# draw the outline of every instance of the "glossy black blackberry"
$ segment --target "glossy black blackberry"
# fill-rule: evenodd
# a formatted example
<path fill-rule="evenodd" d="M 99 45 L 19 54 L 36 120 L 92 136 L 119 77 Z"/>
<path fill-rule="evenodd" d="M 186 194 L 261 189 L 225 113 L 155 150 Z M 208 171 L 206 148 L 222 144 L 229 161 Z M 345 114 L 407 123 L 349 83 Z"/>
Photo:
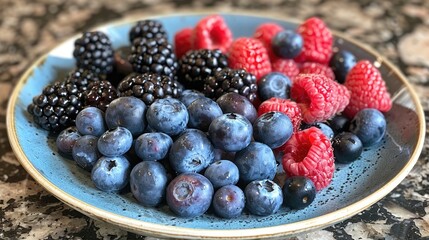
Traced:
<path fill-rule="evenodd" d="M 77 67 L 87 69 L 97 74 L 107 74 L 113 71 L 114 55 L 114 51 L 111 42 L 107 36 L 103 33 L 98 31 L 93 32 L 86 32 L 79 38 L 75 41 L 75 45 L 73 55 L 75 58 Z"/>
<path fill-rule="evenodd" d="M 28 106 L 27 110 L 33 117 L 34 121 L 44 129 L 54 132 L 58 132 L 67 127 L 74 125 L 76 116 L 82 108 L 83 104 L 82 101 L 83 91 L 81 91 L 77 85 L 67 81 L 61 81 L 46 86 L 40 95 L 34 97 L 32 103 Z"/>
<path fill-rule="evenodd" d="M 156 20 L 141 20 L 136 23 L 130 30 L 129 35 L 130 42 L 133 43 L 134 40 L 138 38 L 166 38 L 167 40 L 167 34 L 162 23 Z"/>
<path fill-rule="evenodd" d="M 216 72 L 228 66 L 227 57 L 219 50 L 211 50 L 204 49 L 200 50 L 193 50 L 188 52 L 180 59 L 179 64 L 180 68 L 179 73 L 179 80 L 183 83 L 186 88 L 192 89 L 203 90 L 204 82 L 205 78 L 212 75 Z"/>
<path fill-rule="evenodd" d="M 97 74 L 89 70 L 81 68 L 77 68 L 69 72 L 65 79 L 68 82 L 77 85 L 80 91 L 85 91 L 90 83 L 102 80 L 106 78 L 106 76 L 101 74 Z"/>
<path fill-rule="evenodd" d="M 235 92 L 248 98 L 252 102 L 256 99 L 257 93 L 256 77 L 253 75 L 242 69 L 237 69 L 225 68 L 220 71 L 218 71 L 212 76 L 207 77 L 204 81 L 204 87 L 203 92 L 207 97 L 211 98 L 216 99 L 226 93 L 231 92 Z"/>
<path fill-rule="evenodd" d="M 99 81 L 91 82 L 88 86 L 87 90 L 84 95 L 84 106 L 93 106 L 105 111 L 108 106 L 114 99 L 118 98 L 118 94 L 116 89 L 110 82 L 106 80 L 101 80 L 103 81 Z"/>
<path fill-rule="evenodd" d="M 164 38 L 155 38 L 151 39 L 141 38 L 137 38 L 133 43 L 129 60 L 132 66 L 134 71 L 140 73 L 154 73 L 167 76 L 176 80 L 177 79 L 176 74 L 178 67 L 178 63 L 171 44 Z"/>
<path fill-rule="evenodd" d="M 125 78 L 118 86 L 119 96 L 133 96 L 139 98 L 144 101 L 146 105 L 150 105 L 157 99 L 171 97 L 176 98 L 180 97 L 183 90 L 183 88 L 180 83 L 175 80 L 172 80 L 170 77 L 163 75 L 148 73 L 140 74 L 136 73 L 132 73 Z"/>

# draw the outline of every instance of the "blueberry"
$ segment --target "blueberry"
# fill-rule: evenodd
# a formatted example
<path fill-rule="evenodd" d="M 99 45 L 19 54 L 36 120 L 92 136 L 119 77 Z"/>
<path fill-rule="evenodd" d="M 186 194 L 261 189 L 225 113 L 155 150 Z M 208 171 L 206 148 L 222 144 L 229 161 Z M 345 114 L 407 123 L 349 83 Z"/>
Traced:
<path fill-rule="evenodd" d="M 215 151 L 215 155 L 214 159 L 217 160 L 222 160 L 220 159 L 228 160 L 232 160 L 230 161 L 234 160 L 235 156 L 235 152 L 228 152 L 221 149 L 219 149 L 215 148 L 214 153 Z"/>
<path fill-rule="evenodd" d="M 97 162 L 94 166 L 91 173 L 91 178 L 96 187 L 101 190 L 107 192 L 117 192 L 123 189 L 129 182 L 130 166 L 129 162 L 124 156 L 108 157 L 102 156 Z"/>
<path fill-rule="evenodd" d="M 313 182 L 309 178 L 302 176 L 292 176 L 294 177 L 287 178 L 283 187 L 283 191 L 284 205 L 292 209 L 302 209 L 310 205 L 314 201 L 316 194 L 316 188 Z"/>
<path fill-rule="evenodd" d="M 204 176 L 208 178 L 212 184 L 215 189 L 228 185 L 233 185 L 237 183 L 239 179 L 239 171 L 237 167 L 233 162 L 226 160 L 220 160 L 213 163 L 209 166 L 207 168 L 204 173 Z"/>
<path fill-rule="evenodd" d="M 217 215 L 223 218 L 231 219 L 240 216 L 245 206 L 245 197 L 243 191 L 238 187 L 234 185 L 227 185 L 222 187 L 216 191 L 213 197 L 212 205 L 214 210 Z"/>
<path fill-rule="evenodd" d="M 216 101 L 224 113 L 236 113 L 246 117 L 252 124 L 254 121 L 257 117 L 257 111 L 253 104 L 245 97 L 239 94 L 234 92 L 230 92 L 223 95 L 216 100 Z"/>
<path fill-rule="evenodd" d="M 112 101 L 106 109 L 105 118 L 108 128 L 111 129 L 119 126 L 127 128 L 132 134 L 132 135 L 136 137 L 143 133 L 143 132 L 146 127 L 146 122 L 145 117 L 146 111 L 146 107 L 145 103 L 141 100 L 137 98 L 133 97 L 121 97 Z"/>
<path fill-rule="evenodd" d="M 373 145 L 381 141 L 384 136 L 386 132 L 386 121 L 384 115 L 380 111 L 376 109 L 367 108 L 358 112 L 355 116 L 350 122 L 349 131 L 355 134 L 361 141 L 364 147 L 368 147 Z"/>
<path fill-rule="evenodd" d="M 105 156 L 111 156 L 109 157 L 124 155 L 131 147 L 133 142 L 133 138 L 131 132 L 127 129 L 123 127 L 116 127 L 116 128 L 109 130 L 102 134 L 98 140 L 97 147 L 101 154 Z"/>
<path fill-rule="evenodd" d="M 76 142 L 81 136 L 81 135 L 75 126 L 71 126 L 61 131 L 57 137 L 56 141 L 56 145 L 59 151 L 59 152 L 64 154 L 68 157 L 71 156 L 73 147 Z"/>
<path fill-rule="evenodd" d="M 253 135 L 255 140 L 263 143 L 267 145 L 271 148 L 277 148 L 281 146 L 288 140 L 289 140 L 293 133 L 293 126 L 291 121 L 289 117 L 283 113 L 279 112 L 269 112 L 262 115 L 256 119 L 253 125 Z"/>
<path fill-rule="evenodd" d="M 81 134 L 84 135 L 91 135 L 99 137 L 100 136 L 106 131 L 106 125 L 104 119 L 104 112 L 99 109 L 95 107 L 87 107 L 80 111 L 76 117 L 75 124 L 76 122 L 76 127 Z"/>
<path fill-rule="evenodd" d="M 354 55 L 350 52 L 346 50 L 341 50 L 337 52 L 331 57 L 329 64 L 335 75 L 335 79 L 340 83 L 344 83 L 347 75 L 351 68 L 356 65 L 356 59 Z"/>
<path fill-rule="evenodd" d="M 290 79 L 288 77 L 281 73 L 276 72 L 272 72 L 262 77 L 258 82 L 258 91 L 261 102 L 269 99 L 273 97 L 285 99 L 289 99 L 290 90 L 292 83 Z"/>
<path fill-rule="evenodd" d="M 212 145 L 207 137 L 205 133 L 199 130 L 194 129 L 191 131 L 187 131 L 183 133 L 174 141 L 169 154 L 169 159 L 171 167 L 178 173 L 194 172 L 198 172 L 204 169 L 212 163 L 214 159 L 214 149 Z"/>
<path fill-rule="evenodd" d="M 85 135 L 85 136 L 80 137 L 76 142 L 73 148 L 72 154 L 73 158 L 77 164 L 79 166 L 88 171 L 91 171 L 93 167 L 97 161 L 100 156 L 100 154 L 97 147 L 98 137 L 89 135 Z"/>
<path fill-rule="evenodd" d="M 149 108 L 146 116 L 148 123 L 150 127 L 160 132 L 162 132 L 172 136 L 180 134 L 186 127 L 189 119 L 188 113 L 185 105 L 178 100 L 173 98 L 166 98 L 162 99 L 157 99 Z"/>
<path fill-rule="evenodd" d="M 173 142 L 170 136 L 164 133 L 155 132 L 153 133 L 145 133 L 139 136 L 136 140 L 134 146 L 135 151 L 137 156 L 144 161 L 155 161 L 163 159 L 167 156 L 169 150 Z"/>
<path fill-rule="evenodd" d="M 244 191 L 246 200 L 246 207 L 249 212 L 255 215 L 266 216 L 270 215 L 278 211 L 281 206 L 283 202 L 283 196 L 281 188 L 274 182 L 267 179 L 257 180 L 251 182 L 246 186 Z"/>
<path fill-rule="evenodd" d="M 315 127 L 321 130 L 324 135 L 329 139 L 330 139 L 331 141 L 334 136 L 334 132 L 333 130 L 328 124 L 320 122 L 315 122 L 317 123 L 307 124 L 303 124 L 301 128 L 302 130 L 307 129 L 311 127 Z"/>
<path fill-rule="evenodd" d="M 239 170 L 240 178 L 240 182 L 246 184 L 252 181 L 257 180 L 268 179 L 273 180 L 276 173 L 277 165 L 274 154 L 271 148 L 264 144 L 257 142 L 251 142 L 249 146 L 242 150 L 236 153 L 234 162 Z"/>
<path fill-rule="evenodd" d="M 210 207 L 214 191 L 213 187 L 209 180 L 202 175 L 197 173 L 183 173 L 172 180 L 168 185 L 166 192 L 166 197 L 167 203 L 169 207 L 174 213 L 180 217 L 190 218 L 199 216 L 205 213 L 208 209 Z"/>
<path fill-rule="evenodd" d="M 199 98 L 205 98 L 204 94 L 196 90 L 191 89 L 187 89 L 182 92 L 182 94 L 179 99 L 183 104 L 187 107 L 195 100 Z"/>
<path fill-rule="evenodd" d="M 208 98 L 199 98 L 192 102 L 187 108 L 189 115 L 189 119 L 188 126 L 191 128 L 195 128 L 203 131 L 207 131 L 211 122 L 216 118 L 222 115 L 223 113 L 221 109 L 218 104 L 214 101 Z"/>
<path fill-rule="evenodd" d="M 349 125 L 350 121 L 348 118 L 343 115 L 337 115 L 328 121 L 328 124 L 334 132 L 335 135 L 348 130 Z"/>
<path fill-rule="evenodd" d="M 130 176 L 130 181 L 131 191 L 133 195 L 143 206 L 150 207 L 158 206 L 165 198 L 165 192 L 167 185 L 167 173 L 165 169 L 161 163 L 152 161 L 144 161 L 137 164 L 132 170 Z"/>
<path fill-rule="evenodd" d="M 212 121 L 210 125 L 208 133 L 209 137 L 215 148 L 218 148 L 226 151 L 233 152 L 238 151 L 248 146 L 252 138 L 253 131 L 251 123 L 247 119 L 241 115 L 233 113 L 226 113 Z"/>
<path fill-rule="evenodd" d="M 278 57 L 288 59 L 292 59 L 296 57 L 302 51 L 303 45 L 303 40 L 300 34 L 297 33 L 291 30 L 285 30 L 276 34 L 272 39 L 271 43 L 273 51 Z"/>
<path fill-rule="evenodd" d="M 344 163 L 349 163 L 354 161 L 358 159 L 361 154 L 363 150 L 363 145 L 361 141 L 355 134 L 348 132 L 342 132 L 334 137 L 332 141 L 332 146 L 334 150 L 335 161 L 337 162 Z"/>

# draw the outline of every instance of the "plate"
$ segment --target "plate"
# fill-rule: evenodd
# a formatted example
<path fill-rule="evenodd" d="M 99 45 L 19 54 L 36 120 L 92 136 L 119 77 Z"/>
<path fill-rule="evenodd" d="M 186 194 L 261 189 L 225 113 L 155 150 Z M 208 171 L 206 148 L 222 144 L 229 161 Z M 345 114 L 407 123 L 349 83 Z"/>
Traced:
<path fill-rule="evenodd" d="M 388 123 L 387 135 L 378 146 L 365 149 L 360 159 L 348 165 L 337 164 L 333 180 L 330 186 L 319 192 L 314 202 L 304 210 L 292 211 L 283 207 L 274 215 L 263 217 L 244 214 L 239 218 L 231 220 L 221 219 L 209 213 L 197 218 L 187 219 L 176 217 L 166 206 L 158 208 L 145 208 L 138 204 L 130 194 L 109 194 L 97 190 L 91 182 L 89 173 L 82 170 L 72 161 L 62 157 L 56 152 L 55 139 L 46 132 L 33 124 L 26 108 L 34 96 L 40 93 L 46 84 L 53 81 L 75 65 L 72 54 L 74 38 L 68 40 L 36 61 L 18 82 L 9 102 L 7 120 L 8 135 L 13 149 L 21 164 L 35 180 L 60 200 L 79 211 L 93 218 L 100 219 L 131 231 L 145 235 L 176 238 L 268 238 L 281 237 L 328 226 L 359 213 L 386 195 L 402 181 L 416 163 L 423 146 L 425 130 L 424 114 L 417 95 L 405 78 L 390 62 L 370 48 L 339 33 L 335 33 L 335 47 L 352 51 L 358 59 L 367 59 L 379 68 L 393 98 L 393 109 L 385 115 Z M 235 37 L 251 35 L 259 24 L 267 22 L 275 22 L 289 29 L 296 28 L 297 22 L 258 16 L 226 13 L 222 15 L 233 32 Z M 152 17 L 151 18 L 160 20 L 164 25 L 171 38 L 181 28 L 194 26 L 196 22 L 208 14 L 184 14 Z M 133 19 L 108 24 L 98 28 L 109 36 L 115 48 L 128 45 L 128 31 L 137 19 Z"/>

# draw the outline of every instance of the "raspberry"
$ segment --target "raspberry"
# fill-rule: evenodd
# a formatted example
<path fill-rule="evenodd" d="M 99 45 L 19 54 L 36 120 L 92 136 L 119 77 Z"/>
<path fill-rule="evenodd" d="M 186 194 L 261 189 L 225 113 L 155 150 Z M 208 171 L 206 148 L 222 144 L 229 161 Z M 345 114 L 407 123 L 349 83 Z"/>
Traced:
<path fill-rule="evenodd" d="M 184 28 L 175 34 L 174 39 L 174 44 L 176 57 L 179 59 L 187 52 L 193 48 L 192 45 L 192 33 L 193 29 L 191 28 Z"/>
<path fill-rule="evenodd" d="M 390 110 L 392 106 L 392 102 L 384 81 L 378 69 L 373 66 L 368 60 L 362 60 L 357 63 L 350 71 L 347 76 L 344 84 L 351 93 L 350 104 L 346 108 L 344 112 L 346 116 L 352 118 L 356 113 L 365 108 L 374 108 L 382 112 L 386 112 Z"/>
<path fill-rule="evenodd" d="M 260 41 L 252 38 L 247 38 L 243 37 L 241 38 L 237 38 L 231 45 L 229 52 L 229 67 L 236 69 L 244 69 L 255 76 L 258 81 L 262 76 L 263 76 L 271 72 L 272 70 L 268 54 L 266 49 Z"/>
<path fill-rule="evenodd" d="M 295 59 L 296 62 L 315 62 L 327 65 L 330 60 L 332 53 L 332 49 L 333 39 L 332 34 L 329 29 L 321 19 L 314 17 L 308 19 L 298 27 L 297 32 L 301 34 L 304 42 L 303 49 L 299 55 Z"/>
<path fill-rule="evenodd" d="M 271 60 L 272 61 L 277 58 L 272 49 L 271 44 L 272 38 L 279 32 L 283 31 L 285 29 L 279 25 L 275 23 L 265 23 L 258 26 L 253 36 L 254 38 L 259 40 L 263 43 L 267 50 L 269 56 Z"/>
<path fill-rule="evenodd" d="M 340 111 L 349 103 L 350 93 L 342 89 L 338 89 L 342 87 L 338 83 L 320 74 L 299 74 L 294 80 L 291 90 L 291 95 L 292 99 L 295 99 L 302 112 L 304 122 L 310 124 L 315 122 L 319 122 L 327 120 Z"/>
<path fill-rule="evenodd" d="M 282 73 L 287 76 L 292 80 L 293 80 L 293 78 L 299 74 L 299 68 L 295 61 L 291 59 L 284 59 L 278 58 L 271 62 L 272 64 L 272 71 L 278 72 Z"/>
<path fill-rule="evenodd" d="M 230 46 L 233 40 L 232 33 L 231 31 L 222 17 L 218 15 L 212 15 L 206 17 L 199 21 L 193 31 L 193 39 L 194 49 L 219 49 L 225 53 Z"/>
<path fill-rule="evenodd" d="M 321 190 L 330 184 L 335 170 L 333 150 L 330 140 L 325 136 L 321 130 L 315 127 L 313 127 L 294 133 L 287 143 L 281 147 L 284 154 L 282 159 L 283 167 L 289 177 L 296 176 L 304 176 L 310 178 L 315 185 L 317 190 Z"/>
<path fill-rule="evenodd" d="M 300 69 L 300 73 L 307 74 L 320 74 L 324 75 L 330 79 L 335 80 L 335 75 L 332 69 L 326 65 L 321 64 L 312 62 L 306 62 L 301 65 L 299 71 Z"/>
<path fill-rule="evenodd" d="M 300 127 L 302 119 L 301 112 L 297 104 L 297 103 L 287 99 L 273 98 L 271 98 L 261 103 L 258 109 L 258 116 L 260 116 L 265 113 L 273 111 L 277 111 L 281 112 L 285 114 L 291 119 L 294 131 L 298 131 Z"/>

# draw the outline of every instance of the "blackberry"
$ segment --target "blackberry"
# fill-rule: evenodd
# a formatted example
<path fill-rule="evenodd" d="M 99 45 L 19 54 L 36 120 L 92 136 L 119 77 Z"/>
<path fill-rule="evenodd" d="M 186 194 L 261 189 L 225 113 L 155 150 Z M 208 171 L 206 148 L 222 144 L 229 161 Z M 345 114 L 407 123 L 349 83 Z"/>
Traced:
<path fill-rule="evenodd" d="M 45 87 L 40 95 L 34 97 L 32 103 L 28 106 L 27 110 L 33 117 L 34 121 L 44 129 L 49 131 L 56 132 L 60 131 L 67 127 L 74 125 L 76 116 L 82 108 L 82 99 L 83 91 L 79 89 L 79 86 L 68 81 L 61 81 L 53 84 L 50 84 Z"/>
<path fill-rule="evenodd" d="M 170 97 L 177 98 L 181 95 L 183 88 L 180 83 L 175 80 L 172 80 L 170 77 L 163 75 L 148 73 L 140 74 L 136 73 L 132 73 L 125 78 L 120 83 L 118 87 L 119 94 L 122 98 L 122 96 L 133 96 L 138 98 L 144 101 L 146 105 L 150 105 L 157 99 Z"/>
<path fill-rule="evenodd" d="M 140 73 L 154 73 L 167 76 L 173 79 L 177 80 L 176 73 L 178 68 L 178 64 L 171 44 L 164 38 L 154 38 L 150 39 L 142 38 L 134 40 L 129 59 L 134 71 Z"/>
<path fill-rule="evenodd" d="M 207 77 L 213 75 L 217 71 L 222 69 L 228 66 L 227 57 L 219 50 L 213 50 L 204 49 L 200 50 L 195 50 L 189 51 L 180 59 L 179 64 L 180 68 L 179 73 L 179 77 L 180 81 L 184 84 L 186 88 L 201 90 L 203 90 L 204 80 Z"/>
<path fill-rule="evenodd" d="M 90 83 L 86 92 L 85 91 L 84 102 L 84 106 L 93 106 L 98 108 L 103 111 L 105 111 L 108 106 L 114 99 L 118 98 L 118 94 L 116 89 L 114 87 L 110 82 L 106 80 L 101 80 L 103 81 L 95 81 Z"/>
<path fill-rule="evenodd" d="M 162 23 L 156 20 L 141 20 L 136 23 L 131 29 L 129 33 L 129 38 L 131 43 L 133 43 L 135 39 L 140 38 L 163 38 L 167 39 L 167 34 Z"/>
<path fill-rule="evenodd" d="M 234 92 L 244 96 L 248 98 L 252 102 L 256 99 L 257 93 L 256 77 L 253 75 L 242 69 L 237 69 L 225 68 L 220 71 L 218 71 L 212 76 L 207 77 L 204 81 L 204 87 L 203 92 L 207 97 L 215 99 L 215 100 L 224 94 L 230 92 Z"/>
<path fill-rule="evenodd" d="M 99 75 L 89 70 L 81 68 L 77 68 L 69 72 L 65 80 L 66 81 L 73 84 L 77 85 L 80 91 L 85 91 L 90 83 L 92 82 L 99 81 L 105 79 L 106 75 Z"/>
<path fill-rule="evenodd" d="M 111 42 L 107 36 L 103 33 L 98 31 L 93 32 L 86 32 L 79 38 L 74 42 L 75 46 L 73 54 L 76 60 L 77 67 L 87 69 L 97 74 L 107 74 L 113 71 L 114 55 L 114 51 Z"/>

